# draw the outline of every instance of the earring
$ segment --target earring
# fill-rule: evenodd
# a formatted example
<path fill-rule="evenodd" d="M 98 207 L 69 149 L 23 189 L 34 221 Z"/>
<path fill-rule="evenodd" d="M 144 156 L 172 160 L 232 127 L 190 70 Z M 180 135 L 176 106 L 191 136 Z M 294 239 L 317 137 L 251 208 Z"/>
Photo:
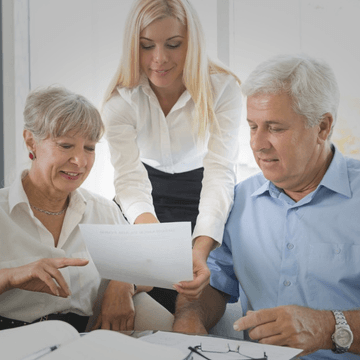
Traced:
<path fill-rule="evenodd" d="M 29 157 L 32 161 L 36 159 L 36 157 L 34 153 L 32 152 L 34 151 L 29 150 Z"/>

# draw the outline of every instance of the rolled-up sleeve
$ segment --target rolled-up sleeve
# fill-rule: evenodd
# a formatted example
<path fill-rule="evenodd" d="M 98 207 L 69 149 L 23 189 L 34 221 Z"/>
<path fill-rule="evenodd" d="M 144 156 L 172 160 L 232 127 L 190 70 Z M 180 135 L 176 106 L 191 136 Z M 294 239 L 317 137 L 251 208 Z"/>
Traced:
<path fill-rule="evenodd" d="M 208 266 L 211 272 L 210 281 L 210 285 L 215 288 L 231 296 L 229 300 L 230 304 L 231 303 L 237 302 L 239 298 L 239 282 L 234 271 L 232 255 L 231 251 L 227 245 L 224 241 L 220 247 L 211 252 L 207 260 Z"/>
<path fill-rule="evenodd" d="M 152 188 L 148 176 L 147 172 L 140 159 L 140 152 L 136 141 L 137 137 L 136 120 L 136 109 L 124 100 L 119 94 L 115 94 L 105 105 L 102 114 L 105 123 L 106 131 L 105 136 L 108 142 L 111 156 L 111 161 L 114 168 L 114 183 L 116 194 L 116 200 L 130 223 L 133 224 L 136 218 L 141 214 L 145 212 L 149 212 L 156 216 L 151 195 Z"/>
<path fill-rule="evenodd" d="M 216 76 L 212 78 L 213 84 L 215 91 L 214 107 L 219 129 L 215 127 L 210 133 L 207 153 L 204 158 L 204 175 L 199 207 L 199 213 L 193 235 L 193 239 L 199 236 L 209 236 L 221 244 L 226 221 L 233 203 L 234 192 L 234 188 L 236 181 L 236 165 L 238 161 L 239 151 L 239 133 L 241 114 L 242 97 L 240 87 L 234 78 L 229 75 L 225 84 L 219 80 Z"/>

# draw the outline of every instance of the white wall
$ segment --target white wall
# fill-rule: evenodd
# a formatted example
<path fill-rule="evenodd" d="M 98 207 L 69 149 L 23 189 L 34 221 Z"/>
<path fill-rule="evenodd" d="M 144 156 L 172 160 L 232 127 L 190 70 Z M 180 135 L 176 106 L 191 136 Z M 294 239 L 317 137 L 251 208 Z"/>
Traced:
<path fill-rule="evenodd" d="M 117 66 L 121 54 L 122 34 L 125 19 L 131 4 L 130 0 L 3 0 L 3 18 L 8 25 L 3 33 L 5 48 L 4 56 L 6 88 L 4 92 L 6 97 L 5 138 L 5 173 L 7 177 L 23 165 L 26 154 L 22 141 L 22 111 L 26 93 L 30 89 L 55 83 L 59 83 L 87 97 L 98 106 L 109 81 Z M 333 139 L 345 154 L 360 158 L 360 92 L 359 88 L 360 78 L 360 49 L 357 38 L 360 33 L 360 22 L 356 21 L 360 10 L 360 2 L 356 0 L 191 0 L 198 12 L 204 28 L 210 55 L 229 62 L 230 66 L 243 81 L 259 62 L 277 53 L 304 52 L 323 58 L 328 61 L 336 73 L 342 94 L 338 124 Z M 100 143 L 97 149 L 97 159 L 93 170 L 85 186 L 110 198 L 114 195 L 112 180 L 113 172 L 105 143 Z M 249 147 L 249 133 L 243 113 L 239 180 L 258 170 Z"/>
<path fill-rule="evenodd" d="M 241 79 L 245 79 L 254 68 L 263 60 L 279 53 L 297 53 L 304 52 L 316 57 L 325 59 L 333 69 L 337 78 L 341 93 L 341 100 L 338 117 L 338 121 L 334 131 L 333 140 L 344 154 L 360 159 L 360 73 L 359 69 L 360 61 L 360 48 L 359 44 L 360 26 L 358 19 L 360 12 L 360 1 L 352 0 L 233 0 L 231 5 L 233 20 L 232 57 L 230 57 L 230 66 L 238 75 Z M 255 164 L 248 146 L 249 133 L 243 120 L 242 143 L 242 152 L 251 163 Z"/>

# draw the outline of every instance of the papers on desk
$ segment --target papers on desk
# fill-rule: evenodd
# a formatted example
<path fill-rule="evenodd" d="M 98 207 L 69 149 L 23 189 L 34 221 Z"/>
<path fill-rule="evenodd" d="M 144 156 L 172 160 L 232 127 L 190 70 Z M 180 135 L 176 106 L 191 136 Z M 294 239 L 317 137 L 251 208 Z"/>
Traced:
<path fill-rule="evenodd" d="M 302 350 L 293 348 L 268 345 L 245 341 L 228 339 L 214 336 L 202 336 L 179 334 L 181 333 L 163 332 L 160 331 L 150 335 L 142 337 L 139 340 L 155 344 L 160 344 L 169 347 L 178 349 L 184 353 L 190 353 L 189 346 L 194 347 L 202 344 L 203 348 L 211 350 L 224 351 L 223 353 L 209 352 L 201 353 L 212 360 L 226 360 L 237 359 L 235 360 L 254 358 L 262 358 L 265 352 L 267 356 L 268 360 L 287 360 L 291 359 L 300 353 Z M 247 356 L 242 356 L 238 353 L 230 352 L 226 353 L 228 346 L 232 349 L 236 349 L 240 345 L 240 353 Z M 193 360 L 204 360 L 201 356 L 193 353 Z"/>
<path fill-rule="evenodd" d="M 189 281 L 193 280 L 192 263 L 192 250 L 191 227 L 190 222 L 176 222 L 172 223 L 127 225 L 96 225 L 80 224 L 81 231 L 91 256 L 102 278 L 150 286 L 172 289 L 172 285 L 181 281 Z"/>
<path fill-rule="evenodd" d="M 115 331 L 107 330 L 95 330 L 82 337 L 72 326 L 65 322 L 53 320 L 49 320 L 32 324 L 17 328 L 0 331 L 0 345 L 1 353 L 0 358 L 4 360 L 75 360 L 79 360 L 83 359 L 90 360 L 120 360 L 118 359 L 135 360 L 153 359 L 160 360 L 183 360 L 186 355 L 177 349 L 159 345 L 146 343 Z M 57 348 L 53 351 L 46 351 L 54 346 L 55 344 Z"/>

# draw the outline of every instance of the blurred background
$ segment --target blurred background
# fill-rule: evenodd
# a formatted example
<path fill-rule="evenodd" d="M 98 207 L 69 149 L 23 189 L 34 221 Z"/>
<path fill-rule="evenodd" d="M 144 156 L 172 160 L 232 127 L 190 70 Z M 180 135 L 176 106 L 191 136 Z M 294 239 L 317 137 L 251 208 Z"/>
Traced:
<path fill-rule="evenodd" d="M 106 88 L 117 67 L 121 54 L 125 20 L 132 3 L 128 0 L 2 0 L 2 30 L 3 134 L 1 150 L 2 170 L 0 177 L 2 186 L 8 186 L 17 173 L 29 165 L 26 149 L 22 137 L 22 114 L 27 93 L 37 87 L 58 83 L 85 96 L 99 107 Z M 278 53 L 296 53 L 303 52 L 326 60 L 335 71 L 341 91 L 341 101 L 338 120 L 333 137 L 334 142 L 344 154 L 360 159 L 360 49 L 359 45 L 360 23 L 358 19 L 360 8 L 360 0 L 190 0 L 198 12 L 206 37 L 209 56 L 218 59 L 231 68 L 243 81 L 260 62 Z M 83 186 L 108 198 L 114 197 L 113 172 L 106 141 L 102 140 L 96 150 L 96 161 L 92 172 Z M 240 155 L 238 167 L 238 177 L 239 181 L 258 171 L 249 146 L 249 132 L 246 120 L 246 112 L 243 110 L 240 140 Z"/>

